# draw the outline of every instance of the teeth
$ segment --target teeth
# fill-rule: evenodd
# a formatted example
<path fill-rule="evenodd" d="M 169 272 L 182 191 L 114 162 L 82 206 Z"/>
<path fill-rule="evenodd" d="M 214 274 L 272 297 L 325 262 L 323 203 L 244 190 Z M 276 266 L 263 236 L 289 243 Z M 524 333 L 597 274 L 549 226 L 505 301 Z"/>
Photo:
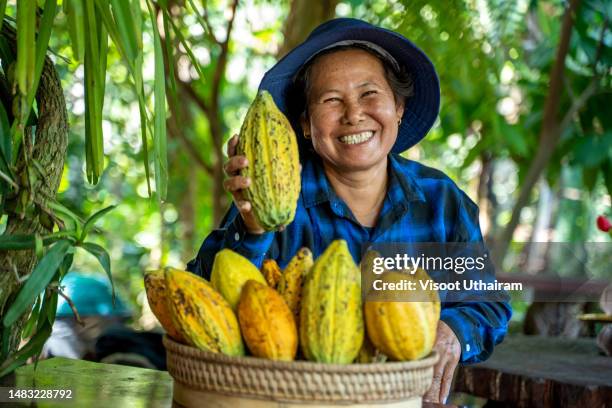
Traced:
<path fill-rule="evenodd" d="M 340 137 L 339 139 L 342 143 L 349 144 L 356 144 L 364 142 L 368 140 L 373 136 L 374 132 L 372 131 L 367 131 L 356 134 L 348 135 Z"/>

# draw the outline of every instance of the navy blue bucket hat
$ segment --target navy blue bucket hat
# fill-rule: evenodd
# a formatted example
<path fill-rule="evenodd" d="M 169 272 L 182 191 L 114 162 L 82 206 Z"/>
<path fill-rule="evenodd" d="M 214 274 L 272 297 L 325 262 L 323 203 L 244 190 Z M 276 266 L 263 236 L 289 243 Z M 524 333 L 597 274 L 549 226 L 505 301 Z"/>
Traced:
<path fill-rule="evenodd" d="M 348 18 L 337 18 L 324 23 L 315 29 L 304 42 L 292 50 L 267 72 L 260 83 L 259 89 L 268 91 L 281 111 L 288 117 L 298 137 L 301 151 L 307 148 L 311 148 L 303 136 L 299 120 L 299 114 L 293 110 L 290 102 L 295 96 L 293 82 L 296 75 L 307 61 L 323 50 L 338 45 L 353 42 L 373 43 L 375 49 L 381 49 L 411 74 L 414 82 L 414 93 L 407 101 L 396 141 L 392 149 L 392 153 L 401 153 L 418 143 L 427 133 L 434 123 L 439 112 L 440 98 L 440 89 L 438 76 L 432 63 L 424 52 L 403 36 L 392 31 L 375 26 L 360 20 Z"/>

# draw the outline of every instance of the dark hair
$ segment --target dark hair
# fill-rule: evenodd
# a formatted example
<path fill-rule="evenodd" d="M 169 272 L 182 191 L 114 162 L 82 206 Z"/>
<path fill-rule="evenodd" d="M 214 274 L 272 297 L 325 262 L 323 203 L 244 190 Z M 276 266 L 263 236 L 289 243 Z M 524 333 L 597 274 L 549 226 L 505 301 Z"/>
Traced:
<path fill-rule="evenodd" d="M 394 95 L 395 103 L 401 101 L 405 103 L 414 93 L 414 85 L 412 76 L 402 65 L 398 71 L 388 59 L 367 46 L 356 43 L 357 44 L 343 45 L 324 50 L 318 54 L 304 65 L 298 72 L 294 78 L 292 94 L 290 106 L 290 112 L 294 117 L 298 117 L 302 114 L 307 115 L 308 101 L 308 96 L 310 89 L 310 76 L 312 67 L 320 57 L 334 52 L 355 49 L 363 50 L 378 58 L 383 65 L 385 77 Z"/>

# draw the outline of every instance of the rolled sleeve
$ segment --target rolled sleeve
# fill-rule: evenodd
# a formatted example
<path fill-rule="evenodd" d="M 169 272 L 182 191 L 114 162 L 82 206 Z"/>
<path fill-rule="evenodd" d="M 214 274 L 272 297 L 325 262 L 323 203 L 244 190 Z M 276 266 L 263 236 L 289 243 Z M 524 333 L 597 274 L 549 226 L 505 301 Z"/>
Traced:
<path fill-rule="evenodd" d="M 274 239 L 274 232 L 266 232 L 262 234 L 252 234 L 247 231 L 241 216 L 236 216 L 232 222 L 228 226 L 224 233 L 224 248 L 229 248 L 251 260 L 257 267 L 261 267 L 264 258 Z"/>

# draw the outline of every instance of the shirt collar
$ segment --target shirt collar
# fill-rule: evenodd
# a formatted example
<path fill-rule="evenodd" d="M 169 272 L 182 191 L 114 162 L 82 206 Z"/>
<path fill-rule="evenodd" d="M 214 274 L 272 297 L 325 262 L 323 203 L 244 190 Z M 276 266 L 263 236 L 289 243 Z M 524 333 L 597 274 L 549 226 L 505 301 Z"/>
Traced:
<path fill-rule="evenodd" d="M 326 202 L 340 200 L 331 187 L 324 172 L 323 166 L 319 157 L 315 156 L 310 158 L 302 163 L 302 197 L 304 205 L 307 208 Z M 390 173 L 389 188 L 387 195 L 392 205 L 404 205 L 408 202 L 413 201 L 425 201 L 424 193 L 416 181 L 415 175 L 409 167 L 401 164 L 395 154 L 388 155 Z"/>

